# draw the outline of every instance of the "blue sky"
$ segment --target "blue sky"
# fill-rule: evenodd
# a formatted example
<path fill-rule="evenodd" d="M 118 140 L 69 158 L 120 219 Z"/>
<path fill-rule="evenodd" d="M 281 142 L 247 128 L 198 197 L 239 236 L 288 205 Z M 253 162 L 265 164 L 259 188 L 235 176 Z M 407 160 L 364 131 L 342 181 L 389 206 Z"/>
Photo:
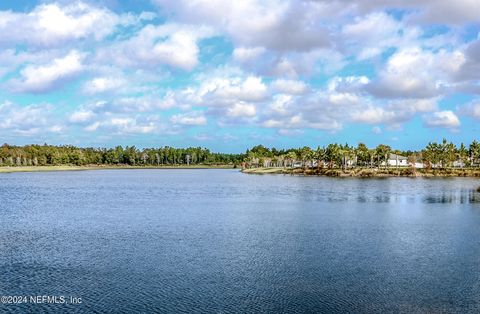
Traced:
<path fill-rule="evenodd" d="M 324 145 L 331 142 L 355 144 L 363 142 L 370 146 L 385 143 L 400 149 L 420 149 L 430 141 L 437 141 L 445 137 L 457 143 L 478 140 L 480 115 L 480 13 L 477 0 L 358 1 L 344 0 L 266 0 L 222 1 L 218 0 L 38 1 L 19 0 L 0 2 L 0 141 L 15 144 L 42 143 L 111 147 L 120 144 L 140 147 L 175 146 L 203 146 L 221 152 L 240 152 L 258 143 L 279 148 Z"/>

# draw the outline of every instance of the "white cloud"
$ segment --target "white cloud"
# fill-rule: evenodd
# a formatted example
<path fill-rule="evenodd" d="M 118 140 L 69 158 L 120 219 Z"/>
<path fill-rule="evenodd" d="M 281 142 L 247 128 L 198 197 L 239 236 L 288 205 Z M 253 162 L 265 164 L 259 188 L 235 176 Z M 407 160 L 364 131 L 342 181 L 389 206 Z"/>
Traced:
<path fill-rule="evenodd" d="M 365 12 L 379 11 L 385 9 L 405 9 L 410 16 L 410 21 L 418 23 L 431 23 L 462 24 L 476 22 L 480 19 L 477 0 L 459 0 L 455 1 L 447 0 L 364 0 L 360 1 L 354 0 L 336 0 L 332 1 L 318 0 L 327 3 L 334 8 L 335 4 L 339 9 L 340 14 L 350 13 L 351 14 L 357 14 Z"/>
<path fill-rule="evenodd" d="M 237 61 L 242 63 L 254 60 L 255 59 L 262 55 L 266 50 L 264 47 L 255 47 L 251 48 L 247 47 L 239 47 L 234 49 L 233 54 L 233 59 Z"/>
<path fill-rule="evenodd" d="M 162 96 L 153 94 L 143 96 L 133 97 L 125 97 L 113 100 L 111 107 L 112 111 L 123 112 L 147 112 L 159 110 L 165 110 L 173 108 L 177 105 L 173 95 L 170 91 L 167 94 Z"/>
<path fill-rule="evenodd" d="M 432 54 L 422 52 L 418 50 L 409 50 L 405 51 L 401 51 L 395 54 L 389 59 L 385 70 L 380 75 L 380 81 L 372 83 L 370 90 L 374 95 L 382 97 L 428 97 L 437 94 L 437 87 L 431 76 L 424 70 L 431 67 L 433 63 L 433 58 Z"/>
<path fill-rule="evenodd" d="M 480 102 L 479 100 L 475 100 L 471 102 L 460 108 L 460 114 L 478 120 L 480 120 Z"/>
<path fill-rule="evenodd" d="M 320 48 L 305 52 L 271 53 L 269 54 L 269 58 L 260 58 L 255 64 L 255 68 L 251 69 L 263 75 L 285 78 L 296 79 L 303 77 L 308 78 L 315 74 L 330 75 L 344 67 L 346 63 L 344 55 L 336 49 L 326 48 Z"/>
<path fill-rule="evenodd" d="M 268 101 L 263 110 L 257 113 L 261 125 L 272 128 L 292 128 L 301 128 L 302 122 L 306 128 L 315 128 L 333 131 L 341 129 L 343 124 L 347 123 L 382 124 L 388 129 L 399 129 L 405 123 L 411 120 L 419 113 L 431 112 L 437 109 L 437 98 L 423 99 L 410 99 L 392 100 L 385 102 L 356 91 L 355 88 L 348 88 L 352 92 L 338 92 L 337 90 L 342 89 L 343 79 L 335 79 L 329 82 L 327 89 L 313 89 L 303 95 L 294 96 L 290 95 L 276 95 Z M 357 82 L 360 80 L 351 78 L 351 82 Z"/>
<path fill-rule="evenodd" d="M 200 112 L 189 112 L 191 113 L 179 114 L 173 115 L 170 119 L 172 123 L 177 124 L 189 126 L 193 126 L 204 125 L 208 122 L 204 115 Z"/>
<path fill-rule="evenodd" d="M 251 76 L 245 77 L 240 77 L 236 76 L 230 77 L 212 77 L 203 82 L 197 90 L 191 92 L 195 95 L 197 105 L 204 105 L 220 107 L 227 106 L 240 102 L 258 102 L 266 99 L 268 95 L 267 85 L 265 85 L 260 77 Z"/>
<path fill-rule="evenodd" d="M 437 110 L 437 100 L 435 97 L 430 99 L 418 99 L 396 100 L 389 101 L 383 106 L 370 102 L 367 100 L 363 99 L 362 102 L 359 101 L 360 106 L 357 106 L 350 111 L 350 121 L 369 124 L 384 124 L 389 129 L 397 129 L 401 128 L 402 124 L 409 121 L 419 113 L 431 112 Z"/>
<path fill-rule="evenodd" d="M 26 51 L 19 51 L 16 49 L 9 48 L 9 49 L 0 50 L 0 77 L 6 74 L 13 72 L 23 65 L 28 64 L 37 64 L 48 63 L 53 59 L 58 57 L 58 53 L 55 51 L 36 51 L 32 52 Z"/>
<path fill-rule="evenodd" d="M 334 105 L 343 106 L 349 105 L 353 106 L 357 105 L 360 101 L 360 97 L 355 94 L 349 93 L 331 93 L 328 97 L 329 104 L 330 103 Z"/>
<path fill-rule="evenodd" d="M 203 26 L 194 27 L 196 26 L 177 24 L 165 24 L 156 26 L 149 24 L 143 28 L 134 36 L 124 41 L 112 44 L 110 47 L 103 48 L 98 50 L 97 55 L 98 62 L 113 62 L 120 66 L 139 67 L 151 68 L 161 65 L 166 65 L 188 71 L 190 71 L 198 65 L 198 61 L 199 49 L 196 43 L 201 39 L 210 37 L 214 34 L 210 28 Z"/>
<path fill-rule="evenodd" d="M 438 98 L 416 98 L 382 101 L 370 96 L 363 91 L 366 85 L 370 84 L 370 80 L 364 76 L 336 77 L 329 81 L 326 89 L 318 88 L 310 88 L 302 81 L 280 79 L 272 82 L 267 86 L 259 77 L 247 76 L 242 76 L 241 72 L 231 70 L 217 71 L 208 75 L 204 74 L 198 77 L 199 87 L 192 86 L 176 93 L 174 97 L 177 103 L 197 107 L 206 108 L 206 114 L 215 117 L 221 126 L 240 124 L 247 124 L 276 129 L 294 129 L 309 128 L 325 130 L 334 132 L 340 130 L 345 123 L 383 124 L 388 129 L 397 129 L 420 113 L 436 111 Z"/>
<path fill-rule="evenodd" d="M 350 105 L 346 104 L 334 104 L 329 101 L 329 95 L 320 90 L 312 90 L 307 94 L 299 96 L 283 95 L 277 95 L 270 104 L 259 114 L 260 118 L 260 125 L 267 128 L 288 129 L 299 129 L 308 128 L 324 130 L 332 132 L 342 129 L 342 121 L 345 121 L 345 110 Z"/>
<path fill-rule="evenodd" d="M 393 101 L 393 108 L 402 109 L 409 111 L 417 112 L 421 113 L 430 112 L 434 111 L 438 109 L 437 106 L 438 98 L 432 98 L 428 99 L 406 99 L 399 101 Z"/>
<path fill-rule="evenodd" d="M 0 105 L 0 116 L 2 117 L 0 120 L 0 130 L 7 130 L 15 133 L 16 134 L 28 136 L 37 134 L 46 131 L 51 133 L 55 133 L 62 129 L 60 125 L 54 122 L 52 116 L 52 106 L 48 104 L 22 106 L 14 104 L 10 102 L 5 102 Z"/>
<path fill-rule="evenodd" d="M 0 11 L 0 71 L 5 92 L 36 93 L 59 91 L 65 84 L 79 78 L 78 101 L 68 88 L 72 101 L 81 103 L 66 114 L 65 119 L 79 128 L 92 132 L 120 134 L 162 133 L 167 127 L 160 122 L 161 116 L 174 132 L 193 125 L 217 124 L 222 127 L 236 125 L 273 128 L 281 135 L 297 134 L 304 128 L 338 131 L 346 124 L 369 124 L 373 132 L 399 128 L 419 115 L 423 118 L 426 126 L 456 129 L 460 124 L 455 111 L 442 111 L 436 106 L 439 100 L 459 93 L 480 94 L 480 42 L 478 38 L 466 43 L 472 31 L 465 23 L 478 20 L 471 0 L 459 0 L 458 4 L 445 0 L 364 0 L 304 0 L 249 0 L 233 2 L 218 0 L 173 1 L 154 0 L 161 8 L 157 16 L 151 12 L 118 14 L 102 6 L 105 2 L 59 0 L 55 2 L 45 1 L 26 12 Z M 458 114 L 480 119 L 479 105 L 473 102 L 466 105 L 458 104 Z M 46 118 L 39 113 L 37 124 L 50 131 L 66 129 Z M 430 22 L 457 23 L 455 27 L 425 27 Z M 385 8 L 406 8 L 399 14 Z M 174 107 L 178 113 L 164 112 Z M 10 118 L 12 127 L 19 119 Z M 19 112 L 27 112 L 19 106 Z"/>
<path fill-rule="evenodd" d="M 456 57 L 456 62 L 452 63 L 453 65 L 453 70 L 457 70 L 455 77 L 459 80 L 476 80 L 480 80 L 480 39 L 478 39 L 468 44 L 468 45 L 463 52 L 457 52 Z"/>
<path fill-rule="evenodd" d="M 88 132 L 92 132 L 96 131 L 100 126 L 102 124 L 98 121 L 95 122 L 91 124 L 90 124 L 83 129 Z"/>
<path fill-rule="evenodd" d="M 72 113 L 69 118 L 69 121 L 73 123 L 84 123 L 90 121 L 94 118 L 95 114 L 91 111 L 85 110 L 79 110 Z"/>
<path fill-rule="evenodd" d="M 195 40 L 189 33 L 174 33 L 167 41 L 156 44 L 153 48 L 153 52 L 157 58 L 172 66 L 187 70 L 193 69 L 198 64 L 198 54 L 199 50 Z"/>
<path fill-rule="evenodd" d="M 387 122 L 395 117 L 395 113 L 392 111 L 388 111 L 383 108 L 379 107 L 372 107 L 367 108 L 363 108 L 358 112 L 352 116 L 352 121 L 359 122 L 371 124 L 377 124 Z"/>
<path fill-rule="evenodd" d="M 326 117 L 318 117 L 312 120 L 302 114 L 297 114 L 286 119 L 269 119 L 263 122 L 262 126 L 268 128 L 273 128 L 285 130 L 286 129 L 306 129 L 304 128 L 318 129 L 333 132 L 342 129 L 342 124 L 337 120 Z"/>
<path fill-rule="evenodd" d="M 172 93 L 168 93 L 163 96 L 151 94 L 149 95 L 134 97 L 116 97 L 109 101 L 97 101 L 82 106 L 71 115 L 75 115 L 75 117 L 71 116 L 70 118 L 72 122 L 84 122 L 82 118 L 88 116 L 97 115 L 95 116 L 118 114 L 129 114 L 153 112 L 167 110 L 176 107 L 176 102 Z"/>
<path fill-rule="evenodd" d="M 144 122 L 134 118 L 129 117 L 127 118 L 113 118 L 108 121 L 106 125 L 117 129 L 121 133 L 139 133 L 144 134 L 149 133 L 153 133 L 157 128 L 155 121 L 144 121 Z"/>
<path fill-rule="evenodd" d="M 370 82 L 369 78 L 365 76 L 354 76 L 340 77 L 336 76 L 329 80 L 327 86 L 329 91 L 332 92 L 349 93 L 354 92 L 358 92 L 364 89 L 366 85 Z"/>
<path fill-rule="evenodd" d="M 267 91 L 266 87 L 261 78 L 257 77 L 252 77 L 250 76 L 245 79 L 238 88 L 235 86 L 230 86 L 230 90 L 227 89 L 226 92 L 236 94 L 245 100 L 255 101 L 262 100 L 265 96 Z"/>
<path fill-rule="evenodd" d="M 220 0 L 202 0 L 194 1 L 182 0 L 173 2 L 166 0 L 155 0 L 164 10 L 172 12 L 176 18 L 188 23 L 197 23 L 201 25 L 210 25 L 228 34 L 239 47 L 261 47 L 281 51 L 291 50 L 300 51 L 308 51 L 320 47 L 324 47 L 329 45 L 328 33 L 316 14 L 318 6 L 314 2 L 306 1 L 299 5 L 287 1 L 273 0 L 264 1 L 254 0 L 227 2 Z"/>
<path fill-rule="evenodd" d="M 213 141 L 217 142 L 222 141 L 220 142 L 230 143 L 233 141 L 237 141 L 240 139 L 236 136 L 232 135 L 228 133 L 224 134 L 213 134 L 215 135 L 204 133 L 198 133 L 194 135 L 194 139 L 198 140 L 199 141 Z"/>
<path fill-rule="evenodd" d="M 447 87 L 449 78 L 455 70 L 459 68 L 462 62 L 461 58 L 456 52 L 448 53 L 441 51 L 436 54 L 416 48 L 402 50 L 397 52 L 390 57 L 384 69 L 380 71 L 378 79 L 372 81 L 367 87 L 368 91 L 377 97 L 390 98 L 429 98 L 438 95 Z"/>
<path fill-rule="evenodd" d="M 160 122 L 160 112 L 166 109 L 174 108 L 175 104 L 172 95 L 168 93 L 162 97 L 152 97 L 154 95 L 134 97 L 127 97 L 115 98 L 110 101 L 97 101 L 81 106 L 68 116 L 68 121 L 73 124 L 82 126 L 84 131 L 91 132 L 107 132 L 117 135 L 161 133 L 165 131 L 165 125 Z"/>
<path fill-rule="evenodd" d="M 254 117 L 256 114 L 256 109 L 255 105 L 246 103 L 236 103 L 231 107 L 227 109 L 226 114 L 229 117 L 235 118 L 242 117 Z"/>
<path fill-rule="evenodd" d="M 435 23 L 458 24 L 462 24 L 472 22 L 478 22 L 480 19 L 480 15 L 479 4 L 477 0 L 458 0 L 454 1 L 448 0 L 424 0 L 420 2 L 409 0 L 411 5 L 419 6 L 424 9 L 418 14 L 419 16 L 415 18 L 422 22 Z"/>
<path fill-rule="evenodd" d="M 90 94 L 94 94 L 103 93 L 120 89 L 125 86 L 127 82 L 123 78 L 109 77 L 97 77 L 90 80 L 85 83 L 83 89 L 85 93 Z"/>
<path fill-rule="evenodd" d="M 430 115 L 425 117 L 424 120 L 426 126 L 434 128 L 440 128 L 455 129 L 459 127 L 461 123 L 455 113 L 449 110 L 445 110 L 447 111 L 441 111 L 435 112 Z"/>
<path fill-rule="evenodd" d="M 305 93 L 308 89 L 307 85 L 305 82 L 301 81 L 291 80 L 279 79 L 272 82 L 271 87 L 278 92 L 284 93 L 286 94 L 297 95 Z"/>
<path fill-rule="evenodd" d="M 120 135 L 145 134 L 160 133 L 163 129 L 163 125 L 160 124 L 159 116 L 153 115 L 151 116 L 120 116 L 106 117 L 98 121 L 92 122 L 83 129 L 88 132 L 99 132 L 103 131 L 112 134 Z"/>
<path fill-rule="evenodd" d="M 55 125 L 48 127 L 47 130 L 52 133 L 60 133 L 64 132 L 66 128 L 62 125 Z"/>
<path fill-rule="evenodd" d="M 85 57 L 77 51 L 71 51 L 65 56 L 61 58 L 57 58 L 47 64 L 41 65 L 29 65 L 24 68 L 20 72 L 22 78 L 19 80 L 14 80 L 11 82 L 14 90 L 18 92 L 31 92 L 35 93 L 40 92 L 46 92 L 54 89 L 66 81 L 72 78 L 83 70 L 82 61 Z"/>
<path fill-rule="evenodd" d="M 293 137 L 298 136 L 304 134 L 304 131 L 301 129 L 280 129 L 277 131 L 279 135 Z"/>
<path fill-rule="evenodd" d="M 25 43 L 30 45 L 47 46 L 58 45 L 66 41 L 76 40 L 90 38 L 96 40 L 100 40 L 114 31 L 116 25 L 122 22 L 120 17 L 106 9 L 98 8 L 82 2 L 74 2 L 64 6 L 55 3 L 38 5 L 30 13 L 20 13 L 9 11 L 0 11 L 0 45 L 15 45 L 21 43 Z"/>
<path fill-rule="evenodd" d="M 372 133 L 377 134 L 377 135 L 382 134 L 382 129 L 380 127 L 376 126 L 372 128 Z"/>
<path fill-rule="evenodd" d="M 215 117 L 221 126 L 242 123 L 252 123 L 252 118 L 255 118 L 257 111 L 256 104 L 268 101 L 270 94 L 267 86 L 260 77 L 252 76 L 243 76 L 241 73 L 231 69 L 225 69 L 221 70 L 216 70 L 208 75 L 203 74 L 197 77 L 197 81 L 199 81 L 199 86 L 192 86 L 184 89 L 175 96 L 176 102 L 186 107 L 196 107 L 207 108 L 206 114 Z"/>
<path fill-rule="evenodd" d="M 314 73 L 320 68 L 337 64 L 338 52 L 333 49 L 329 26 L 324 21 L 328 14 L 323 7 L 314 1 L 304 1 L 300 4 L 292 1 L 276 0 L 269 0 L 265 1 L 255 0 L 226 2 L 221 0 L 178 1 L 156 0 L 163 13 L 187 24 L 207 25 L 231 40 L 234 45 L 233 60 L 246 67 L 254 73 L 271 76 L 295 78 L 301 75 Z M 323 65 L 317 64 L 318 60 L 322 60 Z"/>
<path fill-rule="evenodd" d="M 390 47 L 398 47 L 404 37 L 416 37 L 419 35 L 414 31 L 406 27 L 385 12 L 375 12 L 363 17 L 357 16 L 353 22 L 342 27 L 342 34 L 346 42 L 352 45 L 352 51 L 358 59 L 362 60 L 380 55 L 386 49 Z"/>

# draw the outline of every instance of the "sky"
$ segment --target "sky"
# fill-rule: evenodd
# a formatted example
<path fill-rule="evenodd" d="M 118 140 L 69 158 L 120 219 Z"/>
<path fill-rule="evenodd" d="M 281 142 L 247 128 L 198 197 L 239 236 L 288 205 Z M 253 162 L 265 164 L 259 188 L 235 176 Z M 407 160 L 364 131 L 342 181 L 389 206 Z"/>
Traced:
<path fill-rule="evenodd" d="M 480 0 L 249 0 L 237 1 L 215 0 L 175 0 L 33 1 L 0 1 L 0 142 L 18 145 L 47 143 L 58 145 L 69 144 L 84 147 L 112 147 L 118 145 L 134 145 L 140 148 L 170 145 L 177 147 L 200 146 L 221 152 L 239 152 L 258 144 L 280 148 L 325 145 L 332 142 L 355 144 L 362 142 L 372 147 L 384 143 L 398 149 L 420 149 L 430 142 L 446 138 L 457 144 L 480 139 Z"/>

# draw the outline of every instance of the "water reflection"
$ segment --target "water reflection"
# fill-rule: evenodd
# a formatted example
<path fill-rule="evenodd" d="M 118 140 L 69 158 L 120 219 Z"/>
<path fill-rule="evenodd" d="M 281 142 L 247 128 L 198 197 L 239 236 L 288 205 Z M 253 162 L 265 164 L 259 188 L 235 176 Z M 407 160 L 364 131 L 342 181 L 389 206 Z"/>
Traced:
<path fill-rule="evenodd" d="M 446 203 L 467 204 L 480 203 L 480 193 L 476 191 L 477 180 L 469 178 L 437 179 L 386 178 L 376 179 L 341 178 L 326 178 L 322 177 L 308 178 L 303 177 L 297 178 L 276 176 L 273 180 L 262 176 L 263 184 L 269 185 L 274 184 L 283 186 L 282 193 L 275 194 L 275 197 L 283 198 L 296 197 L 302 200 L 333 203 L 344 202 L 393 204 L 419 204 Z"/>
<path fill-rule="evenodd" d="M 424 191 L 421 193 L 414 193 L 408 194 L 397 192 L 392 192 L 389 194 L 385 194 L 380 191 L 376 190 L 360 193 L 357 191 L 344 192 L 340 194 L 336 191 L 317 191 L 316 194 L 307 193 L 303 193 L 302 199 L 312 200 L 312 201 L 333 203 L 346 202 L 368 203 L 393 204 L 399 203 L 400 204 L 421 204 L 423 203 L 428 204 L 441 203 L 445 204 L 449 203 L 454 204 L 469 204 L 480 203 L 480 193 L 470 189 L 462 189 L 460 190 L 452 190 Z"/>
<path fill-rule="evenodd" d="M 426 203 L 459 203 L 463 204 L 474 203 L 480 203 L 480 193 L 474 190 L 462 190 L 455 192 L 442 192 L 441 194 L 433 195 L 429 195 L 425 197 L 423 201 Z"/>

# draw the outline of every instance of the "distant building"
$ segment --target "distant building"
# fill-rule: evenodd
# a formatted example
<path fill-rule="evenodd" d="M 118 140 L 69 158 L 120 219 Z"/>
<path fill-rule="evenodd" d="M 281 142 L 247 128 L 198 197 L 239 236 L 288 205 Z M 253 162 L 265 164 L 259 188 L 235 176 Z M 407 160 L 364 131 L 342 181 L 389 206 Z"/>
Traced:
<path fill-rule="evenodd" d="M 409 165 L 407 157 L 391 153 L 389 156 L 388 161 L 387 159 L 388 166 L 403 167 L 408 167 Z"/>
<path fill-rule="evenodd" d="M 424 163 L 422 162 L 413 162 L 415 163 L 410 163 L 409 165 L 415 168 L 424 168 Z"/>

